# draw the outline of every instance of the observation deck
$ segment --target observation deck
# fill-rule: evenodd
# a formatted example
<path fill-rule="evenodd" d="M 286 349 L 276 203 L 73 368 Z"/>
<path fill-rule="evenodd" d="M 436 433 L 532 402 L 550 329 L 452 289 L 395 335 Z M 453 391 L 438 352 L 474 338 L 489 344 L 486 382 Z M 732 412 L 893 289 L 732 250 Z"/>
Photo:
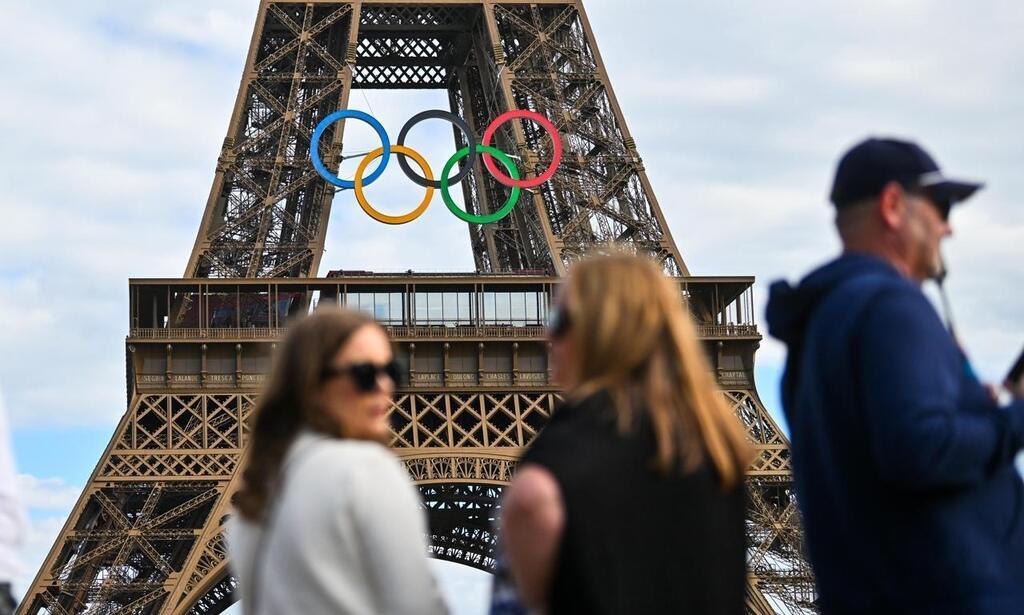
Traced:
<path fill-rule="evenodd" d="M 130 279 L 130 324 L 127 339 L 130 361 L 128 390 L 256 388 L 264 382 L 273 350 L 291 321 L 324 305 L 339 305 L 367 312 L 385 327 L 395 343 L 395 355 L 403 370 L 398 390 L 456 387 L 467 390 L 525 387 L 554 391 L 550 376 L 546 333 L 547 317 L 562 280 L 546 275 L 336 272 L 326 278 L 290 279 Z M 677 277 L 682 298 L 690 311 L 721 383 L 745 384 L 751 380 L 752 348 L 762 339 L 752 319 L 752 277 Z M 743 346 L 739 352 L 721 352 L 727 344 Z"/>
<path fill-rule="evenodd" d="M 133 279 L 129 281 L 130 303 L 129 342 L 174 341 L 273 341 L 279 339 L 291 319 L 326 304 L 346 306 L 369 313 L 389 331 L 395 341 L 432 340 L 544 339 L 548 313 L 561 280 L 557 277 L 500 275 L 403 273 L 381 274 L 352 271 L 350 275 L 321 278 L 274 279 L 255 283 L 252 279 Z M 753 320 L 752 289 L 754 277 L 689 277 L 676 279 L 702 339 L 762 339 Z"/>

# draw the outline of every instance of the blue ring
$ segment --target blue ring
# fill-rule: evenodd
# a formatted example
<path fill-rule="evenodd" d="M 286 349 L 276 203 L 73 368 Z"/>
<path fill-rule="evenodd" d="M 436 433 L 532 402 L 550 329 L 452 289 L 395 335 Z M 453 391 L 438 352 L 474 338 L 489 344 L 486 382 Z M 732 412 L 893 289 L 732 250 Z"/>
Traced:
<path fill-rule="evenodd" d="M 389 138 L 385 129 L 377 119 L 362 111 L 346 109 L 334 112 L 322 120 L 317 126 L 312 136 L 310 152 L 315 169 L 323 178 L 332 184 L 341 188 L 354 189 L 355 185 L 354 181 L 344 180 L 331 173 L 322 162 L 319 151 L 319 142 L 327 127 L 340 120 L 350 118 L 362 121 L 370 125 L 377 133 L 382 143 L 383 148 L 382 159 L 376 170 L 362 181 L 363 186 L 371 184 L 382 175 L 389 161 L 391 150 Z"/>

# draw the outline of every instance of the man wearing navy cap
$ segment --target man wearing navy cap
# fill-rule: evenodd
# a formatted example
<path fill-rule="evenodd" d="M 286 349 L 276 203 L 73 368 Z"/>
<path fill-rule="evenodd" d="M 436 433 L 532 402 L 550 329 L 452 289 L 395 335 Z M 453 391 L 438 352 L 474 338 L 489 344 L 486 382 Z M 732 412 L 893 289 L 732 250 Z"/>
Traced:
<path fill-rule="evenodd" d="M 939 243 L 952 232 L 948 217 L 953 206 L 969 198 L 982 185 L 946 178 L 930 155 L 916 144 L 892 139 L 869 139 L 853 147 L 840 159 L 831 196 L 844 253 L 805 277 L 795 289 L 782 281 L 771 286 L 767 315 L 770 333 L 789 346 L 781 396 L 791 431 L 795 483 L 822 609 L 826 613 L 1024 614 L 1024 485 L 1012 462 L 1024 445 L 1024 399 L 1000 408 L 972 373 L 965 357 L 919 286 L 943 272 Z"/>

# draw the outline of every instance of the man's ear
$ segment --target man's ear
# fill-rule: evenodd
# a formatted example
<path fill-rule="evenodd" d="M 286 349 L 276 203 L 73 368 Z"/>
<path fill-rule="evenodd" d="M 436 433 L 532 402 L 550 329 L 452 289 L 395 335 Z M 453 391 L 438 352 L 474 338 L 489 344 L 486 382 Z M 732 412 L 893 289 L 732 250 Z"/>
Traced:
<path fill-rule="evenodd" d="M 898 182 L 892 181 L 884 186 L 879 196 L 879 214 L 885 228 L 893 229 L 901 226 L 906 214 L 906 202 L 903 197 L 904 193 L 904 189 Z"/>

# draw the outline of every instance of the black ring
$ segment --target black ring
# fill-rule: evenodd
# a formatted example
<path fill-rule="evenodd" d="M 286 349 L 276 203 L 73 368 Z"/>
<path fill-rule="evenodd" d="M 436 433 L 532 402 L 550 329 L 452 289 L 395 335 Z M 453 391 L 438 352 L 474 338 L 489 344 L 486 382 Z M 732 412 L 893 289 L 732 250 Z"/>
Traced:
<path fill-rule="evenodd" d="M 477 154 L 476 144 L 470 128 L 464 119 L 452 113 L 442 110 L 427 110 L 412 117 L 401 129 L 397 142 L 398 146 L 404 146 L 407 135 L 414 126 L 427 119 L 440 119 L 448 121 L 460 129 L 466 137 L 469 145 L 469 152 L 466 162 L 457 175 L 450 180 L 449 184 L 451 185 L 461 182 L 472 170 L 473 166 L 476 162 Z M 412 169 L 407 160 L 405 155 L 397 154 L 399 165 L 407 177 L 421 187 L 428 188 L 441 189 L 441 184 L 439 180 L 429 181 L 418 174 Z"/>

